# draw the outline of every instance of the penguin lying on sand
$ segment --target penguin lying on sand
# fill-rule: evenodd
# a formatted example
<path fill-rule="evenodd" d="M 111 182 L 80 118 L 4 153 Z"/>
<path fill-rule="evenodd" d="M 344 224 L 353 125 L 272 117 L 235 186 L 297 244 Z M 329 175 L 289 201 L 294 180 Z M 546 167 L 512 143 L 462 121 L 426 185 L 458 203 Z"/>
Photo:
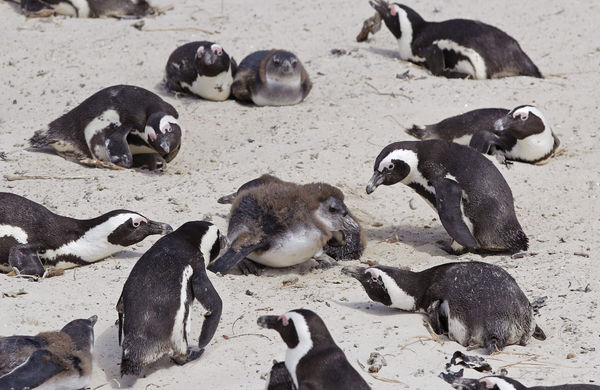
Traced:
<path fill-rule="evenodd" d="M 519 223 L 515 214 L 512 193 L 502 175 L 490 160 L 471 148 L 443 140 L 428 140 L 424 141 L 408 141 L 392 143 L 384 148 L 375 160 L 374 173 L 366 188 L 366 192 L 370 194 L 380 185 L 391 185 L 400 182 L 412 188 L 436 210 L 444 227 L 453 240 L 449 252 L 458 254 L 468 250 L 479 252 L 517 252 L 527 250 L 528 240 Z"/>
<path fill-rule="evenodd" d="M 271 106 L 294 105 L 304 100 L 312 88 L 312 84 L 307 73 L 299 59 L 291 52 L 273 49 L 269 51 L 265 50 L 254 52 L 243 59 L 239 66 L 231 89 L 233 95 L 237 100 L 251 102 L 258 106 Z"/>
<path fill-rule="evenodd" d="M 380 14 L 386 25 L 398 41 L 400 58 L 427 67 L 434 75 L 452 78 L 462 78 L 487 79 L 521 75 L 541 78 L 542 76 L 537 67 L 523 51 L 516 40 L 498 28 L 476 21 L 464 19 L 453 19 L 440 22 L 427 22 L 413 9 L 398 3 L 389 4 L 383 0 L 370 0 L 370 5 Z"/>
<path fill-rule="evenodd" d="M 59 331 L 47 332 L 40 333 L 35 336 L 18 336 L 0 337 L 0 389 L 29 390 L 29 389 L 70 390 L 82 389 L 88 385 L 92 370 L 92 354 L 94 339 L 93 327 L 97 320 L 97 316 L 93 316 L 88 319 L 79 319 L 70 322 Z"/>
<path fill-rule="evenodd" d="M 234 59 L 227 54 L 219 44 L 206 41 L 186 43 L 179 47 L 170 55 L 166 67 L 166 85 L 171 91 L 189 93 L 209 100 L 222 101 L 228 99 L 231 93 L 231 85 L 237 70 L 237 65 Z"/>
<path fill-rule="evenodd" d="M 99 91 L 70 111 L 49 124 L 48 129 L 36 131 L 29 144 L 35 148 L 51 147 L 61 156 L 74 158 L 85 164 L 118 169 L 122 168 L 141 167 L 150 169 L 163 168 L 178 154 L 181 144 L 181 130 L 177 120 L 178 114 L 174 108 L 155 94 L 142 88 L 128 85 L 116 85 Z"/>
<path fill-rule="evenodd" d="M 460 390 L 596 390 L 600 389 L 600 386 L 589 384 L 569 384 L 550 386 L 539 386 L 527 387 L 514 379 L 503 376 L 487 376 L 479 379 L 457 378 L 450 380 L 443 378 L 451 384 L 453 388 Z"/>
<path fill-rule="evenodd" d="M 155 9 L 150 6 L 146 0 L 20 0 L 21 7 L 24 13 L 30 17 L 44 17 L 54 15 L 63 15 L 84 18 L 104 17 L 131 18 L 140 18 L 155 13 Z"/>
<path fill-rule="evenodd" d="M 272 329 L 278 332 L 287 346 L 285 365 L 297 390 L 308 389 L 325 389 L 366 390 L 371 388 L 367 383 L 348 361 L 344 353 L 336 344 L 322 319 L 314 312 L 304 309 L 296 309 L 279 316 L 262 316 L 258 318 L 258 325 L 264 328 Z"/>
<path fill-rule="evenodd" d="M 117 305 L 119 317 L 119 342 L 123 348 L 121 368 L 121 375 L 139 375 L 145 366 L 158 360 L 164 356 L 169 356 L 176 363 L 181 365 L 199 358 L 212 338 L 218 326 L 222 310 L 222 301 L 209 279 L 205 270 L 205 261 L 211 261 L 217 256 L 221 248 L 221 236 L 216 226 L 211 223 L 202 221 L 195 221 L 186 223 L 175 231 L 157 241 L 138 261 L 133 268 L 125 284 Z M 194 299 L 198 300 L 207 312 L 205 316 L 197 346 L 191 346 L 191 311 Z"/>
<path fill-rule="evenodd" d="M 276 268 L 291 266 L 302 263 L 313 257 L 320 257 L 326 243 L 332 246 L 345 244 L 345 232 L 360 236 L 361 228 L 344 203 L 344 194 L 338 189 L 326 183 L 314 183 L 302 185 L 283 181 L 273 176 L 265 175 L 244 184 L 237 193 L 220 198 L 219 202 L 233 202 L 229 217 L 228 236 L 230 247 L 227 252 L 206 267 L 212 272 L 224 274 L 239 262 L 243 274 L 260 272 L 252 262 Z M 358 251 L 362 253 L 362 241 L 354 239 L 351 244 L 356 248 L 348 248 L 348 251 Z"/>
<path fill-rule="evenodd" d="M 137 213 L 125 210 L 115 210 L 95 218 L 83 220 L 57 215 L 39 204 L 18 195 L 9 193 L 0 193 L 0 271 L 5 272 L 16 270 L 21 274 L 42 276 L 45 272 L 44 265 L 60 268 L 69 268 L 98 261 L 125 249 L 125 248 L 141 241 L 150 235 L 167 233 L 173 230 L 168 224 L 152 221 Z"/>
<path fill-rule="evenodd" d="M 439 334 L 447 334 L 449 338 L 466 347 L 484 347 L 490 353 L 513 344 L 526 345 L 531 336 L 540 340 L 545 340 L 544 332 L 536 325 L 531 304 L 510 274 L 500 267 L 483 262 L 444 263 L 420 272 L 414 272 L 385 266 L 363 267 L 343 267 L 342 272 L 357 279 L 363 286 L 371 299 L 389 306 L 407 311 L 417 311 L 426 312 L 430 323 L 434 331 Z"/>
<path fill-rule="evenodd" d="M 511 110 L 496 108 L 479 109 L 470 111 L 463 114 L 451 117 L 432 125 L 422 126 L 415 125 L 405 131 L 410 135 L 422 140 L 433 139 L 442 139 L 472 147 L 485 154 L 495 155 L 500 162 L 506 164 L 510 161 L 517 161 L 535 164 L 545 164 L 561 143 L 547 123 L 543 115 L 537 108 L 527 105 L 522 105 Z"/>

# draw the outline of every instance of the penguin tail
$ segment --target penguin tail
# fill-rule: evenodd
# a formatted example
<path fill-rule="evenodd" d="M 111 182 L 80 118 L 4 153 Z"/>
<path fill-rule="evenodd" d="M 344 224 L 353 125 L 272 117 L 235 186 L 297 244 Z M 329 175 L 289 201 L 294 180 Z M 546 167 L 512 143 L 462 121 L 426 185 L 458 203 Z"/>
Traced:
<path fill-rule="evenodd" d="M 540 340 L 542 341 L 546 339 L 546 336 L 542 329 L 537 325 L 536 324 L 535 329 L 532 335 L 535 339 Z"/>
<path fill-rule="evenodd" d="M 412 128 L 409 128 L 405 130 L 406 133 L 418 139 L 423 139 L 426 135 L 426 128 L 423 126 L 413 125 Z"/>
<path fill-rule="evenodd" d="M 39 130 L 34 133 L 34 134 L 29 140 L 30 145 L 34 148 L 43 148 L 49 145 L 49 138 L 47 132 L 43 130 Z"/>

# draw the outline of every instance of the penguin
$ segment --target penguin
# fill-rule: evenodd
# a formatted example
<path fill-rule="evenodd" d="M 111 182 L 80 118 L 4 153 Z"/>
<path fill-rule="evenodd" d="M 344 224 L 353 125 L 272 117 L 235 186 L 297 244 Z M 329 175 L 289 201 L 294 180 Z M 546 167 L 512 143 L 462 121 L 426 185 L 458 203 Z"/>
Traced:
<path fill-rule="evenodd" d="M 87 319 L 77 319 L 66 324 L 60 331 L 44 332 L 34 336 L 18 336 L 0 337 L 0 389 L 27 390 L 31 389 L 66 390 L 73 390 L 85 388 L 90 380 L 92 369 L 92 356 L 94 340 L 94 333 L 93 328 L 97 320 L 95 315 Z"/>
<path fill-rule="evenodd" d="M 173 230 L 168 224 L 149 220 L 137 212 L 125 210 L 114 210 L 93 219 L 76 219 L 55 214 L 40 204 L 15 194 L 0 192 L 0 271 L 7 272 L 15 270 L 22 274 L 29 275 L 44 276 L 45 266 L 52 266 L 64 269 L 95 262 L 119 252 L 151 235 L 168 233 Z"/>
<path fill-rule="evenodd" d="M 182 365 L 199 358 L 214 335 L 220 320 L 222 309 L 222 301 L 209 279 L 205 270 L 205 261 L 211 261 L 219 254 L 222 241 L 218 228 L 211 223 L 203 221 L 192 221 L 184 224 L 173 232 L 158 240 L 136 263 L 126 281 L 117 305 L 119 329 L 119 343 L 122 347 L 121 375 L 132 375 L 139 376 L 143 368 L 165 356 L 169 356 L 176 364 Z M 198 300 L 207 312 L 205 316 L 197 346 L 191 346 L 191 310 L 194 299 Z"/>
<path fill-rule="evenodd" d="M 482 347 L 491 353 L 513 344 L 526 345 L 531 337 L 541 340 L 546 338 L 544 333 L 534 320 L 532 305 L 511 275 L 502 268 L 492 264 L 474 261 L 442 264 L 419 272 L 415 272 L 386 266 L 362 267 L 343 267 L 342 272 L 358 280 L 372 300 L 406 311 L 417 311 L 426 313 L 433 330 L 439 334 L 447 334 L 449 338 L 466 347 Z"/>
<path fill-rule="evenodd" d="M 272 49 L 268 50 L 257 51 L 245 57 L 239 65 L 231 90 L 233 95 L 237 100 L 251 102 L 258 106 L 272 106 L 295 105 L 304 100 L 312 88 L 312 83 L 304 67 L 296 55 L 288 51 Z"/>
<path fill-rule="evenodd" d="M 538 386 L 528 387 L 511 378 L 503 376 L 487 376 L 479 379 L 459 378 L 453 378 L 453 380 L 449 380 L 442 378 L 446 380 L 451 384 L 453 388 L 460 390 L 596 390 L 600 389 L 600 386 L 589 384 L 567 384 L 551 386 Z"/>
<path fill-rule="evenodd" d="M 287 267 L 302 263 L 313 257 L 323 259 L 323 246 L 333 239 L 337 244 L 331 242 L 330 245 L 344 245 L 344 231 L 360 231 L 360 226 L 344 203 L 344 195 L 339 189 L 325 183 L 314 183 L 301 185 L 283 181 L 272 176 L 263 176 L 243 185 L 235 198 L 230 211 L 227 237 L 231 245 L 226 252 L 207 267 L 211 272 L 224 274 L 238 263 L 244 274 L 253 273 L 258 275 L 259 271 L 254 262 L 271 267 Z"/>
<path fill-rule="evenodd" d="M 293 382 L 291 377 L 285 365 L 285 362 L 278 362 L 274 359 L 272 368 L 267 378 L 267 385 L 265 390 L 295 390 Z"/>
<path fill-rule="evenodd" d="M 424 126 L 415 125 L 405 131 L 410 135 L 420 139 L 443 139 L 472 147 L 485 154 L 495 155 L 499 162 L 506 164 L 515 161 L 539 165 L 546 163 L 554 154 L 561 142 L 547 123 L 543 114 L 536 107 L 528 105 L 522 105 L 510 110 L 499 108 L 489 108 L 472 110 L 463 114 L 451 117 L 435 124 Z"/>
<path fill-rule="evenodd" d="M 492 162 L 472 148 L 443 140 L 395 142 L 385 147 L 375 160 L 374 173 L 366 188 L 367 194 L 371 194 L 380 184 L 391 185 L 400 182 L 412 188 L 438 213 L 442 224 L 453 240 L 450 248 L 443 248 L 452 254 L 459 254 L 469 251 L 483 253 L 509 252 L 513 253 L 528 250 L 528 239 L 521 227 L 515 214 L 513 197 L 510 188 L 499 171 Z"/>
<path fill-rule="evenodd" d="M 260 327 L 274 330 L 278 332 L 287 346 L 285 364 L 295 386 L 299 390 L 310 389 L 329 389 L 366 390 L 371 388 L 367 383 L 348 361 L 344 353 L 336 344 L 322 319 L 315 312 L 305 309 L 296 309 L 279 316 L 260 316 L 257 322 Z"/>
<path fill-rule="evenodd" d="M 122 18 L 140 18 L 151 14 L 155 14 L 156 10 L 148 4 L 147 0 L 20 0 L 21 7 L 24 14 L 30 17 L 44 17 L 54 15 L 62 15 L 83 18 L 111 17 Z"/>
<path fill-rule="evenodd" d="M 221 101 L 228 99 L 231 93 L 231 85 L 237 70 L 237 64 L 234 59 L 227 54 L 220 44 L 212 42 L 200 41 L 185 44 L 177 48 L 169 57 L 166 67 L 166 87 L 173 92 L 180 92 L 192 94 L 208 100 Z"/>
<path fill-rule="evenodd" d="M 51 147 L 62 157 L 73 157 L 81 162 L 104 167 L 128 168 L 139 167 L 152 169 L 163 168 L 178 154 L 181 144 L 181 129 L 177 120 L 178 114 L 175 108 L 150 91 L 135 86 L 125 85 L 116 85 L 104 89 L 94 94 L 72 110 L 50 123 L 47 129 L 36 131 L 29 141 L 33 149 Z"/>
<path fill-rule="evenodd" d="M 400 58 L 425 67 L 434 75 L 455 78 L 491 79 L 512 76 L 526 76 L 543 78 L 537 67 L 523 51 L 516 40 L 498 28 L 478 21 L 463 19 L 453 19 L 440 22 L 427 22 L 414 10 L 404 5 L 396 3 L 390 4 L 383 0 L 369 0 L 370 4 L 381 16 L 390 31 L 398 41 Z"/>

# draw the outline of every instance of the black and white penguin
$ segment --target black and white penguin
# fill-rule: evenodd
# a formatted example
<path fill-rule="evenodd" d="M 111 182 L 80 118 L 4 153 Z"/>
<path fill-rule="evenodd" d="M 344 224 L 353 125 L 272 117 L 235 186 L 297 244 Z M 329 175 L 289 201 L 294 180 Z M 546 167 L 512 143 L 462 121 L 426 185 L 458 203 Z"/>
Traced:
<path fill-rule="evenodd" d="M 82 18 L 107 17 L 111 17 L 124 18 L 129 17 L 140 18 L 149 14 L 153 14 L 156 10 L 150 6 L 146 0 L 20 0 L 22 10 L 27 16 L 38 17 L 42 17 L 54 15 L 63 15 Z"/>
<path fill-rule="evenodd" d="M 266 379 L 267 385 L 265 390 L 295 390 L 294 384 L 292 378 L 289 373 L 285 365 L 285 361 L 281 362 L 274 360 L 273 365 L 269 374 Z"/>
<path fill-rule="evenodd" d="M 152 164 L 142 166 L 151 169 L 163 167 L 178 154 L 181 144 L 181 129 L 177 120 L 178 114 L 175 108 L 155 94 L 142 88 L 128 85 L 116 85 L 102 90 L 94 94 L 72 110 L 50 123 L 46 130 L 36 131 L 29 144 L 35 148 L 51 147 L 62 157 L 73 157 L 84 162 L 90 160 L 100 166 L 116 166 L 126 168 L 141 166 L 137 161 L 138 156 L 146 164 L 150 155 L 156 162 Z"/>
<path fill-rule="evenodd" d="M 95 218 L 83 220 L 57 215 L 41 205 L 18 195 L 9 193 L 0 193 L 0 271 L 9 272 L 15 269 L 21 274 L 42 276 L 45 271 L 44 266 L 53 266 L 59 268 L 69 268 L 98 261 L 125 249 L 130 246 L 141 241 L 150 235 L 167 233 L 173 230 L 168 224 L 152 221 L 135 212 L 124 210 L 114 210 Z"/>
<path fill-rule="evenodd" d="M 89 382 L 92 370 L 92 354 L 94 342 L 94 336 L 93 327 L 97 320 L 97 316 L 93 316 L 88 319 L 78 319 L 70 322 L 59 331 L 47 332 L 40 333 L 35 336 L 18 336 L 0 337 L 0 389 L 27 390 L 31 389 L 64 390 L 75 390 L 85 388 Z"/>
<path fill-rule="evenodd" d="M 426 200 L 431 207 L 438 212 L 442 224 L 453 240 L 450 251 L 457 254 L 468 250 L 478 252 L 516 252 L 528 249 L 528 239 L 515 216 L 513 197 L 510 188 L 494 164 L 474 149 L 443 140 L 427 140 L 425 141 L 406 141 L 393 143 L 385 147 L 375 160 L 374 173 L 366 188 L 366 192 L 370 194 L 380 185 L 392 185 L 400 182 L 410 187 Z"/>
<path fill-rule="evenodd" d="M 239 66 L 231 88 L 232 94 L 237 100 L 251 102 L 258 106 L 273 106 L 294 105 L 304 100 L 312 88 L 312 83 L 304 67 L 296 55 L 288 51 L 272 49 L 254 52 L 243 59 Z"/>
<path fill-rule="evenodd" d="M 560 145 L 560 141 L 546 121 L 543 114 L 536 107 L 528 105 L 521 105 L 511 110 L 496 108 L 477 109 L 445 119 L 435 124 L 423 126 L 415 126 L 405 131 L 410 135 L 422 140 L 433 139 L 442 139 L 472 147 L 483 153 L 495 155 L 502 164 L 511 161 L 517 161 L 540 165 L 546 163 Z"/>
<path fill-rule="evenodd" d="M 170 55 L 166 67 L 166 85 L 171 91 L 189 93 L 208 100 L 221 101 L 228 99 L 231 93 L 231 85 L 237 70 L 237 65 L 234 59 L 227 54 L 220 44 L 212 42 L 200 41 L 185 44 L 179 47 Z"/>
<path fill-rule="evenodd" d="M 357 279 L 363 286 L 371 299 L 389 306 L 403 310 L 426 312 L 430 323 L 435 332 L 439 334 L 447 334 L 449 338 L 466 347 L 484 347 L 490 353 L 513 344 L 526 345 L 531 336 L 541 340 L 546 339 L 543 331 L 536 325 L 531 304 L 512 276 L 502 268 L 495 265 L 481 262 L 444 263 L 420 272 L 415 272 L 386 266 L 362 267 L 343 267 L 342 272 Z"/>
<path fill-rule="evenodd" d="M 388 28 L 398 41 L 400 58 L 427 67 L 434 75 L 452 78 L 460 78 L 487 79 L 521 75 L 541 78 L 542 76 L 537 67 L 523 51 L 516 40 L 497 28 L 478 21 L 463 19 L 453 19 L 440 22 L 427 22 L 414 10 L 404 5 L 396 3 L 390 4 L 383 0 L 370 0 L 370 5 L 380 14 Z"/>
<path fill-rule="evenodd" d="M 205 262 L 216 258 L 221 248 L 221 238 L 218 228 L 211 223 L 203 221 L 192 221 L 184 224 L 178 229 L 157 241 L 138 261 L 133 268 L 125 284 L 117 305 L 119 320 L 119 343 L 123 346 L 121 369 L 121 375 L 139 375 L 145 366 L 158 360 L 164 356 L 169 356 L 176 363 L 181 365 L 199 358 L 214 335 L 220 320 L 222 309 L 222 301 L 209 279 L 205 270 Z M 194 298 L 198 300 L 207 312 L 202 325 L 202 329 L 197 346 L 191 346 L 191 311 Z"/>
<path fill-rule="evenodd" d="M 285 361 L 285 366 L 291 376 L 296 389 L 329 389 L 366 390 L 371 388 L 367 383 L 348 361 L 344 353 L 336 344 L 322 319 L 314 312 L 304 309 L 296 309 L 279 316 L 260 316 L 257 322 L 259 326 L 277 331 L 287 346 Z"/>
<path fill-rule="evenodd" d="M 243 273 L 260 273 L 252 262 L 276 268 L 292 266 L 306 261 L 313 257 L 322 259 L 323 247 L 328 243 L 332 245 L 345 245 L 344 232 L 360 231 L 360 226 L 344 203 L 344 195 L 339 189 L 325 183 L 314 183 L 302 185 L 283 181 L 272 176 L 266 175 L 245 184 L 235 197 L 230 211 L 227 237 L 231 245 L 226 252 L 207 267 L 210 271 L 223 274 L 239 263 Z"/>
<path fill-rule="evenodd" d="M 539 386 L 527 387 L 514 379 L 503 376 L 487 376 L 479 379 L 459 378 L 455 378 L 451 381 L 452 387 L 459 390 L 596 390 L 600 389 L 600 386 L 589 384 L 567 384 L 551 386 Z"/>

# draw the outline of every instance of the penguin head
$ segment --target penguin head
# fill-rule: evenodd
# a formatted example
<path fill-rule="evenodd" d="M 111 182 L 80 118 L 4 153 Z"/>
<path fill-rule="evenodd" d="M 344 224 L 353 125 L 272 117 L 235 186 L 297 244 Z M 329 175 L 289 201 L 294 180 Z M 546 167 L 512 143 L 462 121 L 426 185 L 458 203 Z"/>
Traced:
<path fill-rule="evenodd" d="M 97 316 L 95 315 L 87 319 L 80 319 L 74 320 L 65 325 L 61 330 L 69 336 L 78 350 L 85 351 L 90 351 L 93 349 L 94 339 L 94 333 L 93 328 L 97 320 Z"/>
<path fill-rule="evenodd" d="M 222 236 L 216 225 L 206 221 L 191 221 L 184 224 L 176 230 L 174 234 L 182 236 L 191 244 L 199 249 L 203 256 L 205 262 L 210 262 L 217 258 L 221 250 L 225 247 L 226 241 L 224 236 Z"/>
<path fill-rule="evenodd" d="M 411 25 L 404 28 L 410 27 L 410 31 L 414 31 L 416 26 L 424 22 L 420 15 L 410 8 L 404 5 L 397 3 L 388 3 L 383 0 L 371 0 L 369 3 L 379 14 L 392 34 L 399 40 L 402 36 L 402 24 L 409 24 Z"/>
<path fill-rule="evenodd" d="M 360 226 L 349 211 L 344 202 L 344 195 L 338 188 L 325 183 L 310 183 L 302 186 L 302 190 L 315 198 L 318 203 L 316 205 L 315 216 L 330 232 L 353 231 L 360 231 Z"/>
<path fill-rule="evenodd" d="M 126 247 L 142 241 L 148 236 L 158 234 L 164 235 L 173 231 L 172 227 L 165 223 L 157 222 L 150 220 L 139 214 L 131 211 L 123 210 L 115 210 L 99 218 L 106 220 L 98 225 L 103 230 L 107 232 L 107 241 L 111 244 Z"/>
<path fill-rule="evenodd" d="M 366 188 L 367 194 L 371 194 L 379 185 L 392 185 L 401 182 L 408 182 L 413 172 L 417 169 L 418 161 L 417 155 L 414 151 L 407 148 L 400 143 L 393 143 L 384 148 L 375 160 L 374 169 L 374 173 L 369 182 Z"/>
<path fill-rule="evenodd" d="M 494 124 L 495 131 L 505 131 L 512 135 L 518 139 L 523 139 L 529 136 L 542 133 L 547 128 L 544 116 L 543 115 L 540 110 L 533 106 L 527 105 L 523 105 L 517 107 L 512 110 L 504 117 L 498 120 Z"/>
<path fill-rule="evenodd" d="M 280 50 L 275 50 L 271 56 L 267 61 L 266 66 L 266 75 L 267 81 L 272 81 L 285 84 L 297 81 L 299 80 L 302 68 L 302 65 L 297 57 L 291 52 Z"/>
<path fill-rule="evenodd" d="M 355 266 L 347 266 L 342 268 L 341 272 L 358 280 L 363 286 L 368 295 L 372 300 L 388 306 L 392 304 L 391 299 L 380 273 L 375 271 L 375 267 L 368 268 Z"/>
<path fill-rule="evenodd" d="M 202 76 L 214 77 L 230 68 L 230 56 L 223 50 L 222 46 L 216 43 L 203 41 L 196 50 L 195 64 L 198 74 Z"/>
<path fill-rule="evenodd" d="M 164 112 L 155 112 L 149 116 L 146 123 L 145 132 L 149 145 L 153 148 L 163 157 L 177 152 L 180 147 L 182 134 L 181 129 L 176 118 Z"/>
<path fill-rule="evenodd" d="M 262 316 L 258 318 L 257 322 L 260 327 L 272 329 L 278 332 L 289 349 L 299 348 L 308 352 L 316 342 L 320 342 L 328 340 L 332 340 L 331 336 L 323 320 L 315 313 L 306 309 L 296 309 L 279 316 Z"/>

